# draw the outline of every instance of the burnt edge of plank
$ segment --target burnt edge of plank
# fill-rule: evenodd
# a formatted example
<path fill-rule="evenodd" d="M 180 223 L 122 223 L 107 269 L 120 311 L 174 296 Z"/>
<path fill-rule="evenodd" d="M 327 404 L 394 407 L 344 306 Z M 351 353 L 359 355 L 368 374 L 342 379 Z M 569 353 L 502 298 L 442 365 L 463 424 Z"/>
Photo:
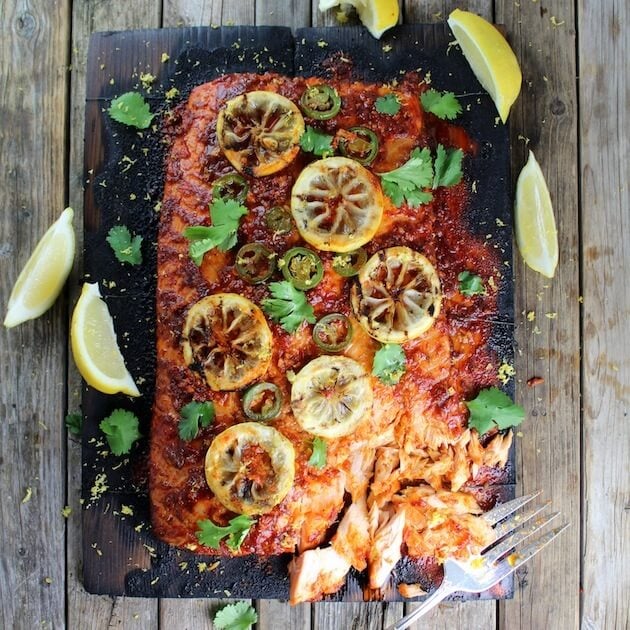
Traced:
<path fill-rule="evenodd" d="M 328 28 L 298 29 L 293 40 L 290 29 L 279 27 L 239 27 L 170 29 L 93 34 L 90 42 L 86 112 L 85 273 L 87 281 L 98 281 L 117 328 L 126 362 L 144 394 L 140 399 L 105 395 L 85 386 L 83 392 L 84 434 L 83 438 L 84 556 L 84 585 L 89 592 L 149 597 L 209 597 L 216 596 L 280 598 L 288 597 L 287 565 L 291 556 L 230 558 L 194 554 L 159 542 L 151 535 L 146 466 L 155 364 L 154 342 L 156 246 L 158 215 L 154 208 L 163 195 L 162 168 L 166 148 L 157 132 L 139 133 L 111 121 L 104 112 L 111 99 L 138 86 L 140 72 L 151 72 L 156 78 L 152 91 L 145 95 L 153 110 L 161 113 L 187 96 L 193 87 L 227 72 L 278 72 L 288 74 L 323 75 L 330 53 L 343 50 L 362 64 L 353 68 L 353 78 L 388 82 L 397 77 L 390 69 L 430 71 L 434 88 L 456 91 L 465 109 L 458 122 L 474 137 L 484 137 L 481 159 L 467 164 L 471 179 L 488 183 L 488 190 L 479 192 L 492 200 L 491 207 L 472 206 L 469 218 L 471 231 L 480 235 L 496 231 L 487 221 L 499 218 L 506 233 L 495 237 L 505 260 L 511 261 L 511 214 L 510 210 L 509 143 L 506 129 L 476 115 L 480 110 L 494 112 L 494 106 L 472 75 L 458 49 L 446 52 L 450 35 L 446 25 L 404 25 L 391 30 L 381 41 L 374 40 L 362 28 Z M 98 428 L 99 421 L 119 406 L 134 411 L 140 419 L 143 438 L 128 457 L 102 456 L 106 444 Z M 513 285 L 510 271 L 501 281 L 499 312 L 489 344 L 501 360 L 513 361 Z M 105 240 L 109 228 L 120 222 L 144 237 L 142 270 L 118 264 Z M 381 594 L 388 601 L 402 600 L 395 587 L 398 582 L 418 578 L 419 563 L 403 558 Z M 364 601 L 365 577 L 353 571 L 343 589 L 326 600 Z M 501 499 L 514 497 L 514 450 L 501 481 L 490 490 Z M 98 474 L 107 475 L 108 490 L 92 498 L 91 492 Z M 482 595 L 491 598 L 512 596 L 512 581 L 500 591 Z M 211 564 L 220 560 L 217 570 L 199 572 L 197 562 Z M 164 93 L 175 86 L 179 96 L 167 104 Z M 160 62 L 163 51 L 170 55 L 168 62 Z M 134 514 L 122 514 L 123 504 Z M 512 381 L 505 390 L 514 394 Z"/>

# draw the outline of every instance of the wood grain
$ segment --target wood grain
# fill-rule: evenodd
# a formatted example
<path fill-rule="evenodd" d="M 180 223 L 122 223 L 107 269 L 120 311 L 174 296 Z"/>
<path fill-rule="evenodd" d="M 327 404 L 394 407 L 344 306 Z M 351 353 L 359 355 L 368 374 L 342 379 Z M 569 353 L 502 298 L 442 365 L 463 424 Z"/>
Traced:
<path fill-rule="evenodd" d="M 582 627 L 586 630 L 630 627 L 630 572 L 627 567 L 630 556 L 630 476 L 627 471 L 630 458 L 630 289 L 627 276 L 630 265 L 630 192 L 627 166 L 630 162 L 630 144 L 627 130 L 630 123 L 630 99 L 628 94 L 630 39 L 627 26 L 630 15 L 628 3 L 621 0 L 610 0 L 597 7 L 583 1 L 578 4 L 580 75 L 580 123 L 582 222 L 583 364 L 584 486 L 582 570 L 583 608 Z"/>
<path fill-rule="evenodd" d="M 510 115 L 514 181 L 525 161 L 528 148 L 533 150 L 547 179 L 559 229 L 560 264 L 552 281 L 526 268 L 517 253 L 515 260 L 517 329 L 516 340 L 519 351 L 515 364 L 517 383 L 516 398 L 528 411 L 518 443 L 517 468 L 524 493 L 541 488 L 545 496 L 573 525 L 523 569 L 518 578 L 515 599 L 499 603 L 501 628 L 519 629 L 552 627 L 566 629 L 579 627 L 579 511 L 580 507 L 579 356 L 578 200 L 577 179 L 577 111 L 575 41 L 575 18 L 571 3 L 552 1 L 544 4 L 503 0 L 496 3 L 496 21 L 505 25 L 523 72 L 524 80 L 521 96 Z M 526 387 L 525 382 L 532 376 L 544 377 L 544 385 L 534 388 Z M 524 315 L 532 310 L 536 319 L 530 322 Z"/>
<path fill-rule="evenodd" d="M 0 464 L 2 468 L 0 512 L 0 627 L 61 627 L 64 623 L 65 579 L 65 523 L 61 513 L 65 500 L 65 446 L 63 424 L 65 406 L 67 301 L 64 294 L 43 317 L 0 332 L 0 414 Z M 53 5 L 9 0 L 2 3 L 2 40 L 0 46 L 0 148 L 4 160 L 0 175 L 0 259 L 2 266 L 0 301 L 5 306 L 12 286 L 39 239 L 65 207 L 67 104 L 69 49 L 69 0 L 61 0 Z"/>
<path fill-rule="evenodd" d="M 89 36 L 95 31 L 131 29 L 159 25 L 159 3 L 154 0 L 141 0 L 131 3 L 120 0 L 111 0 L 106 3 L 95 1 L 74 2 L 72 16 L 72 60 L 70 128 L 69 190 L 70 203 L 78 211 L 77 233 L 82 236 L 82 230 L 83 185 L 89 174 L 84 172 L 83 150 L 84 138 L 86 66 Z M 81 497 L 81 443 L 70 436 L 68 443 L 68 504 L 72 510 L 68 523 L 67 566 L 68 575 L 67 598 L 67 624 L 71 627 L 96 628 L 126 627 L 134 623 L 141 627 L 152 627 L 157 625 L 158 604 L 156 600 L 91 595 L 86 592 L 81 581 L 82 547 L 81 507 L 79 502 Z M 72 361 L 69 361 L 68 410 L 75 412 L 80 406 L 81 380 Z M 82 265 L 80 259 L 73 274 L 72 293 L 74 302 L 80 290 Z M 105 66 L 103 72 L 109 72 Z"/>

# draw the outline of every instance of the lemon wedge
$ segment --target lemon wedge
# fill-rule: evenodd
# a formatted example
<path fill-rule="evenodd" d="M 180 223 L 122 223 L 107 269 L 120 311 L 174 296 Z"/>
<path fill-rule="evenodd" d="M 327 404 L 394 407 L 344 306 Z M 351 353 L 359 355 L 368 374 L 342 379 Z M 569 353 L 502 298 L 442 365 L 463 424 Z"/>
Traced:
<path fill-rule="evenodd" d="M 133 396 L 139 396 L 140 392 L 127 369 L 118 345 L 112 318 L 105 303 L 101 297 L 98 284 L 85 283 L 73 313 L 71 325 L 71 346 L 75 362 L 81 375 L 89 385 L 102 392 L 112 394 L 120 392 Z"/>
<path fill-rule="evenodd" d="M 351 5 L 355 8 L 362 23 L 375 38 L 379 39 L 385 31 L 397 24 L 399 16 L 399 9 L 398 0 L 346 0 L 342 2 L 341 0 L 320 0 L 319 5 L 319 10 L 323 12 L 341 4 L 347 4 Z"/>
<path fill-rule="evenodd" d="M 474 13 L 456 9 L 449 16 L 448 23 L 465 57 L 482 86 L 491 96 L 503 123 L 507 120 L 510 109 L 520 93 L 522 75 L 516 56 L 503 36 L 493 25 Z"/>
<path fill-rule="evenodd" d="M 514 213 L 515 223 L 516 241 L 520 252 L 527 265 L 534 270 L 549 278 L 553 277 L 558 261 L 558 244 L 556 227 L 550 195 L 542 171 L 531 150 L 528 160 L 520 173 L 517 181 Z"/>
<path fill-rule="evenodd" d="M 58 219 L 49 228 L 41 239 L 19 275 L 10 296 L 6 315 L 4 322 L 5 327 L 10 328 L 41 315 L 51 307 L 60 293 L 72 268 L 75 252 L 75 237 L 72 223 L 74 214 L 72 208 L 66 208 Z"/>

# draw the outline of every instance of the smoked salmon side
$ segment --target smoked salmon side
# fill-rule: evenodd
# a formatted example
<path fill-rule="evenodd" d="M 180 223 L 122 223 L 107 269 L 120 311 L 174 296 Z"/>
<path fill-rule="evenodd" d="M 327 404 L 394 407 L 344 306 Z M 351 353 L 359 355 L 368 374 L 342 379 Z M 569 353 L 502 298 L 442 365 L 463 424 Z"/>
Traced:
<path fill-rule="evenodd" d="M 489 347 L 503 263 L 496 249 L 471 231 L 466 215 L 474 201 L 474 184 L 466 176 L 467 163 L 477 158 L 477 144 L 462 128 L 423 111 L 418 97 L 427 87 L 420 76 L 410 72 L 389 86 L 338 79 L 292 78 L 269 74 L 229 74 L 193 89 L 188 99 L 165 118 L 165 136 L 169 143 L 158 240 L 156 390 L 150 436 L 150 496 L 153 532 L 166 543 L 204 554 L 265 556 L 290 553 L 291 602 L 314 601 L 341 588 L 351 567 L 365 572 L 370 589 L 383 588 L 400 557 L 464 557 L 480 551 L 494 536 L 471 489 L 491 482 L 506 463 L 512 439 L 511 431 L 481 436 L 469 426 L 466 402 L 496 383 L 500 358 Z M 410 163 L 417 170 L 422 148 L 435 157 L 437 148 L 463 151 L 461 182 L 433 188 L 434 169 L 421 204 L 410 194 L 397 199 L 382 175 Z M 399 344 L 405 359 L 403 372 L 382 379 L 373 362 L 377 350 Z M 342 315 L 344 344 L 315 343 L 314 323 L 331 314 Z M 250 525 L 209 547 L 200 523 L 227 527 L 239 515 Z M 302 320 L 289 324 L 273 310 L 274 288 L 294 282 L 284 306 Z M 182 417 L 190 418 L 190 403 L 211 403 L 212 414 L 194 419 L 193 430 L 182 431 Z M 321 263 L 321 281 L 302 251 L 296 267 L 284 255 L 294 247 L 307 248 Z M 464 296 L 458 277 L 465 270 L 481 278 L 484 290 Z M 268 259 L 266 274 L 251 273 L 262 251 Z M 345 252 L 364 251 L 355 271 L 353 259 Z M 267 389 L 256 403 L 253 388 L 262 383 Z M 384 114 L 377 102 L 398 103 Z M 249 260 L 241 247 L 256 243 Z"/>

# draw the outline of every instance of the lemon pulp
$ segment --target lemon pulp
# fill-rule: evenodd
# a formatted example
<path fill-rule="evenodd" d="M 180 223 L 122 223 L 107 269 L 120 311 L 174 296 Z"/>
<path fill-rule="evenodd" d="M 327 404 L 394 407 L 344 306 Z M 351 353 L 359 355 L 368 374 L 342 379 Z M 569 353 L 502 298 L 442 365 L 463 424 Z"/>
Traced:
<path fill-rule="evenodd" d="M 473 13 L 456 9 L 449 16 L 448 23 L 465 57 L 482 86 L 490 95 L 494 102 L 501 119 L 505 124 L 511 107 L 519 95 L 522 81 L 521 70 L 515 55 L 508 43 L 496 27 L 481 17 Z"/>
<path fill-rule="evenodd" d="M 558 261 L 558 245 L 556 225 L 549 191 L 542 171 L 531 150 L 528 160 L 518 176 L 514 212 L 516 239 L 519 250 L 524 260 L 529 267 L 547 277 L 553 277 Z"/>
<path fill-rule="evenodd" d="M 110 394 L 121 392 L 133 396 L 140 396 L 139 391 L 127 369 L 118 345 L 112 319 L 105 303 L 101 297 L 98 284 L 85 283 L 82 292 L 73 313 L 71 327 L 71 345 L 75 362 L 80 373 L 87 383 L 99 391 Z"/>
<path fill-rule="evenodd" d="M 60 293 L 71 270 L 75 253 L 75 237 L 72 223 L 74 214 L 72 208 L 66 208 L 58 219 L 49 228 L 41 239 L 19 275 L 10 296 L 4 325 L 9 328 L 41 315 L 51 307 Z"/>
<path fill-rule="evenodd" d="M 399 15 L 399 9 L 398 0 L 343 0 L 320 0 L 319 5 L 319 10 L 323 12 L 341 4 L 350 4 L 355 8 L 362 23 L 375 38 L 379 39 L 385 31 L 397 24 Z"/>

